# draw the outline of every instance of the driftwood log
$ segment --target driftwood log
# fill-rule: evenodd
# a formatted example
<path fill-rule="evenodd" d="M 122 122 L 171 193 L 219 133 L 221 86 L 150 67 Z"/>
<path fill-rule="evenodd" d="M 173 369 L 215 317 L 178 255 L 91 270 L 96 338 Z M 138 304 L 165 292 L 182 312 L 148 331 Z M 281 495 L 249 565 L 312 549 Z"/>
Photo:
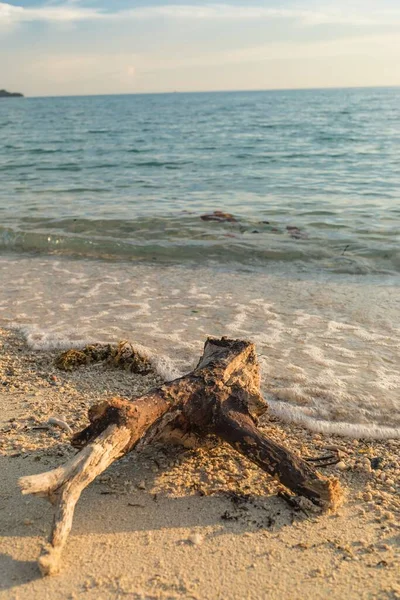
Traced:
<path fill-rule="evenodd" d="M 45 473 L 21 478 L 19 482 L 23 494 L 32 494 L 46 497 L 56 507 L 50 537 L 39 558 L 39 566 L 44 576 L 59 571 L 61 554 L 71 528 L 75 506 L 83 490 L 114 461 L 134 449 L 138 451 L 154 440 L 201 445 L 211 436 L 217 436 L 278 480 L 296 496 L 304 496 L 323 509 L 334 509 L 340 502 L 342 495 L 338 479 L 324 477 L 307 462 L 262 434 L 256 425 L 259 416 L 267 410 L 267 404 L 260 392 L 260 373 L 254 345 L 247 341 L 211 338 L 206 341 L 203 354 L 196 368 L 185 376 L 164 384 L 142 396 L 129 400 L 117 398 L 94 405 L 89 411 L 90 425 L 72 437 L 72 445 L 80 451 L 64 465 Z M 324 466 L 324 457 L 314 465 Z"/>

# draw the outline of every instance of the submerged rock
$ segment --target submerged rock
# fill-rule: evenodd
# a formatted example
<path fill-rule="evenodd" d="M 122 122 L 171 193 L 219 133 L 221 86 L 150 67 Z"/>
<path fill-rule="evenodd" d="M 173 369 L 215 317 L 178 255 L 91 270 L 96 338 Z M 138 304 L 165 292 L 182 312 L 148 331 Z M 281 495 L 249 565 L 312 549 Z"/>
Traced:
<path fill-rule="evenodd" d="M 237 222 L 237 220 L 233 215 L 229 213 L 225 213 L 221 211 L 214 211 L 213 213 L 209 214 L 202 215 L 200 218 L 205 221 L 231 222 Z"/>
<path fill-rule="evenodd" d="M 291 237 L 295 239 L 307 239 L 308 235 L 299 228 L 296 226 L 286 226 L 286 229 Z"/>

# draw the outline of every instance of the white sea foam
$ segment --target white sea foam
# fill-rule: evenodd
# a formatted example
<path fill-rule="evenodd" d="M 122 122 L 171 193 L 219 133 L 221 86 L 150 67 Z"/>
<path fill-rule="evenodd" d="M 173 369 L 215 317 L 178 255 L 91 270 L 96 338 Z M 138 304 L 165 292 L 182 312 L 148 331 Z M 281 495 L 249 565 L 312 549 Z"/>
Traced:
<path fill-rule="evenodd" d="M 66 329 L 60 332 L 56 332 L 51 330 L 42 329 L 36 324 L 30 325 L 22 323 L 11 322 L 8 326 L 21 332 L 24 336 L 28 344 L 32 349 L 41 351 L 50 350 L 63 350 L 71 348 L 81 348 L 88 344 L 94 343 L 95 339 L 91 338 L 82 337 L 76 329 Z"/>
<path fill-rule="evenodd" d="M 301 425 L 314 432 L 329 434 L 336 434 L 345 437 L 371 439 L 395 439 L 400 437 L 400 432 L 398 427 L 388 427 L 371 424 L 351 423 L 345 422 L 324 420 L 305 414 L 302 410 L 295 406 L 279 402 L 269 399 L 269 407 L 272 414 L 286 422 L 292 422 Z"/>
<path fill-rule="evenodd" d="M 79 347 L 97 341 L 110 343 L 125 338 L 146 352 L 163 379 L 173 379 L 194 367 L 207 335 L 223 335 L 254 340 L 262 369 L 262 387 L 274 414 L 285 420 L 302 424 L 312 430 L 355 437 L 400 438 L 400 365 L 399 290 L 397 285 L 373 285 L 363 281 L 307 281 L 244 272 L 224 273 L 209 269 L 162 268 L 124 263 L 107 263 L 35 258 L 4 258 L 0 259 L 2 284 L 0 291 L 0 325 L 20 327 L 30 346 L 35 349 Z"/>

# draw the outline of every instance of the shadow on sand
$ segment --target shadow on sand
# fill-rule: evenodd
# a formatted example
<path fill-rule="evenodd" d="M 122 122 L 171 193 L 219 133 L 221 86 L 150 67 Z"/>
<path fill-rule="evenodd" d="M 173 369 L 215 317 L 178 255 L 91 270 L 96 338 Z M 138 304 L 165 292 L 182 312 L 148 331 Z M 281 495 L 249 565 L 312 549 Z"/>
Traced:
<path fill-rule="evenodd" d="M 109 485 L 96 481 L 84 491 L 77 505 L 71 534 L 68 544 L 74 545 L 74 537 L 121 533 L 152 532 L 177 528 L 214 527 L 211 536 L 232 535 L 263 530 L 272 534 L 295 520 L 303 519 L 304 515 L 295 513 L 276 495 L 264 496 L 237 493 L 231 490 L 221 490 L 214 494 L 202 496 L 194 491 L 192 495 L 176 496 L 161 492 L 155 494 L 150 492 L 162 473 L 155 474 L 149 471 L 145 456 L 133 454 L 112 466 L 106 471 L 113 485 Z M 21 496 L 16 482 L 20 476 L 44 471 L 58 466 L 52 457 L 47 465 L 35 461 L 35 452 L 25 458 L 1 458 L 3 489 L 8 491 L 0 496 L 0 536 L 13 538 L 19 542 L 24 536 L 33 539 L 38 554 L 40 544 L 44 542 L 50 529 L 53 515 L 53 507 L 44 499 Z M 35 561 L 17 559 L 3 552 L 0 556 L 0 590 L 14 589 L 41 577 Z M 146 490 L 124 487 L 124 481 L 138 482 L 146 479 Z M 185 455 L 180 453 L 183 458 L 182 470 L 184 466 Z"/>

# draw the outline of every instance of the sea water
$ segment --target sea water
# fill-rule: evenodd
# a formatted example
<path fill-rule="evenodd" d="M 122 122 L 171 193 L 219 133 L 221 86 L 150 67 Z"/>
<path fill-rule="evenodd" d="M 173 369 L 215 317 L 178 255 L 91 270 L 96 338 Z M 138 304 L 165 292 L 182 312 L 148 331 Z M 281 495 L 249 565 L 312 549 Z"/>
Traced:
<path fill-rule="evenodd" d="M 261 364 L 263 391 L 274 414 L 320 431 L 331 431 L 355 437 L 400 437 L 400 248 L 400 89 L 389 89 L 325 90 L 17 99 L 0 100 L 0 325 L 20 328 L 33 348 L 78 347 L 89 341 L 116 341 L 123 338 L 147 347 L 155 366 L 168 379 L 192 368 L 208 335 L 223 335 L 254 340 Z M 229 218 L 213 218 L 214 210 L 231 214 Z"/>

